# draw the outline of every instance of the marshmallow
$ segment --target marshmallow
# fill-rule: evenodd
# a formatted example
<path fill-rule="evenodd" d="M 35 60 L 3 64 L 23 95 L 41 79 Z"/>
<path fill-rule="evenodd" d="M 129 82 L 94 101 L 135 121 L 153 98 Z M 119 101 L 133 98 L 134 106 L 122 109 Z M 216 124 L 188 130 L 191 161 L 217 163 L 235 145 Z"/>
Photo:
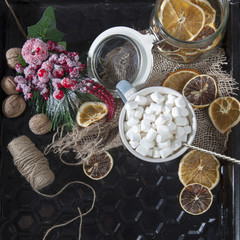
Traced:
<path fill-rule="evenodd" d="M 153 150 L 153 158 L 159 158 L 160 157 L 159 150 L 157 147 L 154 147 Z"/>
<path fill-rule="evenodd" d="M 175 122 L 177 126 L 185 126 L 189 124 L 188 119 L 185 117 L 177 117 L 179 118 L 175 118 Z"/>
<path fill-rule="evenodd" d="M 141 141 L 141 137 L 140 133 L 133 132 L 133 130 L 131 129 L 127 131 L 126 134 L 127 139 L 132 141 L 136 141 L 140 142 Z"/>
<path fill-rule="evenodd" d="M 160 150 L 159 153 L 160 154 L 162 158 L 166 158 L 167 157 L 171 154 L 173 153 L 171 152 L 173 152 L 171 148 L 167 148 Z"/>
<path fill-rule="evenodd" d="M 177 107 L 173 107 L 171 111 L 173 119 L 174 118 L 183 116 L 181 114 L 181 110 Z"/>
<path fill-rule="evenodd" d="M 192 130 L 190 126 L 185 126 L 183 127 L 184 129 L 185 134 L 187 134 L 191 133 Z"/>
<path fill-rule="evenodd" d="M 143 119 L 149 120 L 151 122 L 155 122 L 156 118 L 156 115 L 154 114 L 148 114 L 144 113 L 143 115 Z"/>
<path fill-rule="evenodd" d="M 134 117 L 138 119 L 141 119 L 143 115 L 144 111 L 144 108 L 140 106 L 139 105 L 134 113 Z"/>
<path fill-rule="evenodd" d="M 163 142 L 167 139 L 166 136 L 167 135 L 163 135 L 157 134 L 156 139 L 157 144 L 158 143 L 162 143 Z"/>
<path fill-rule="evenodd" d="M 152 157 L 153 157 L 153 149 L 149 149 L 147 153 L 147 156 Z"/>
<path fill-rule="evenodd" d="M 163 113 L 165 114 L 169 114 L 171 112 L 172 106 L 168 105 L 165 105 L 162 110 Z"/>
<path fill-rule="evenodd" d="M 162 142 L 157 144 L 158 148 L 162 149 L 169 148 L 170 148 L 171 144 L 171 142 L 172 141 L 168 140 L 164 142 Z"/>
<path fill-rule="evenodd" d="M 144 146 L 140 145 L 138 145 L 137 149 L 136 147 L 136 152 L 137 152 L 143 156 L 146 156 L 148 152 L 148 148 L 147 150 Z"/>
<path fill-rule="evenodd" d="M 175 151 L 181 147 L 182 146 L 182 142 L 179 140 L 177 139 L 173 141 L 171 147 L 173 151 Z"/>
<path fill-rule="evenodd" d="M 163 106 L 162 104 L 152 103 L 151 103 L 149 107 L 149 108 L 153 110 L 153 112 L 155 112 L 157 114 L 161 113 Z"/>
<path fill-rule="evenodd" d="M 185 134 L 182 136 L 176 135 L 176 140 L 180 140 L 182 142 L 187 142 L 187 135 Z"/>
<path fill-rule="evenodd" d="M 169 127 L 168 127 L 165 125 L 157 125 L 157 133 L 158 131 L 159 135 L 166 136 L 164 137 L 168 136 L 168 135 L 170 132 Z"/>
<path fill-rule="evenodd" d="M 125 108 L 126 110 L 135 109 L 138 107 L 138 103 L 135 101 L 130 101 L 125 104 Z"/>
<path fill-rule="evenodd" d="M 151 142 L 156 138 L 157 132 L 158 131 L 156 131 L 152 128 L 150 128 L 146 136 L 146 139 Z"/>
<path fill-rule="evenodd" d="M 147 95 L 146 98 L 147 98 L 147 102 L 146 105 L 150 105 L 153 101 L 151 97 L 149 96 L 151 95 Z"/>
<path fill-rule="evenodd" d="M 153 102 L 154 100 L 154 102 L 159 104 L 163 102 L 164 102 L 165 98 L 165 97 L 158 92 L 153 92 L 150 96 Z"/>
<path fill-rule="evenodd" d="M 176 129 L 176 124 L 172 121 L 171 121 L 166 125 L 169 127 L 170 131 L 172 131 Z"/>
<path fill-rule="evenodd" d="M 146 105 L 148 100 L 147 99 L 145 96 L 137 95 L 135 99 L 135 101 L 139 104 L 137 105 L 144 106 Z"/>
<path fill-rule="evenodd" d="M 135 110 L 129 109 L 126 111 L 126 120 L 129 120 L 132 116 L 133 118 L 135 114 Z"/>
<path fill-rule="evenodd" d="M 174 102 L 177 107 L 184 108 L 186 105 L 186 103 L 183 97 L 177 97 L 174 101 Z"/>
<path fill-rule="evenodd" d="M 148 132 L 150 128 L 150 121 L 147 119 L 143 119 L 141 122 L 141 131 L 144 132 Z"/>
<path fill-rule="evenodd" d="M 141 139 L 140 144 L 141 145 L 145 147 L 147 149 L 149 149 L 155 146 L 155 143 L 153 141 L 149 141 L 145 138 L 147 137 L 145 137 Z"/>
<path fill-rule="evenodd" d="M 127 132 L 131 127 L 127 125 L 127 122 L 124 122 L 123 125 L 124 132 Z"/>
<path fill-rule="evenodd" d="M 185 117 L 189 115 L 189 112 L 187 108 L 182 108 L 181 111 L 181 116 Z"/>
<path fill-rule="evenodd" d="M 140 133 L 141 129 L 141 125 L 139 124 L 132 126 L 132 131 L 136 133 Z"/>
<path fill-rule="evenodd" d="M 129 126 L 132 126 L 138 124 L 139 123 L 139 119 L 135 118 L 136 117 L 131 117 L 127 122 L 128 127 Z"/>
<path fill-rule="evenodd" d="M 175 102 L 174 101 L 176 98 L 174 95 L 170 94 L 168 94 L 167 97 L 167 101 L 171 102 Z"/>
<path fill-rule="evenodd" d="M 130 139 L 129 143 L 133 149 L 138 148 L 136 147 L 140 144 L 139 143 L 138 141 L 131 141 Z"/>
<path fill-rule="evenodd" d="M 160 125 L 165 124 L 167 122 L 171 121 L 172 119 L 171 115 L 169 114 L 161 114 L 156 120 L 155 122 L 157 126 Z"/>
<path fill-rule="evenodd" d="M 157 126 L 155 122 L 154 121 L 151 125 L 151 127 L 155 130 L 157 130 Z"/>
<path fill-rule="evenodd" d="M 179 136 L 183 136 L 185 133 L 185 132 L 183 127 L 177 127 L 177 133 L 175 133 Z"/>
<path fill-rule="evenodd" d="M 146 107 L 145 112 L 147 114 L 153 114 L 154 112 L 154 110 L 149 107 Z"/>

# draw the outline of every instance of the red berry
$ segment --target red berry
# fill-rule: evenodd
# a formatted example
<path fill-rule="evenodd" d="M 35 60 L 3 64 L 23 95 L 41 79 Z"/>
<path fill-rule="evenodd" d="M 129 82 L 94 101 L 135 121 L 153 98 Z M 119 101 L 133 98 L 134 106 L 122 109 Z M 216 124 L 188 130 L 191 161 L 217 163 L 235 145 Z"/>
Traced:
<path fill-rule="evenodd" d="M 63 87 L 61 83 L 57 83 L 58 90 L 59 89 L 61 89 Z"/>
<path fill-rule="evenodd" d="M 38 72 L 38 76 L 42 78 L 47 77 L 49 73 L 49 72 L 42 68 L 42 70 L 41 68 Z"/>
<path fill-rule="evenodd" d="M 62 86 L 66 88 L 71 88 L 73 85 L 73 80 L 71 78 L 65 77 L 61 82 Z"/>
<path fill-rule="evenodd" d="M 61 100 L 64 96 L 64 92 L 63 91 L 58 89 L 59 90 L 55 90 L 53 93 L 53 97 L 57 100 Z"/>
<path fill-rule="evenodd" d="M 57 65 L 56 64 L 52 72 L 53 76 L 57 78 L 62 78 L 64 75 L 64 69 L 61 67 Z"/>

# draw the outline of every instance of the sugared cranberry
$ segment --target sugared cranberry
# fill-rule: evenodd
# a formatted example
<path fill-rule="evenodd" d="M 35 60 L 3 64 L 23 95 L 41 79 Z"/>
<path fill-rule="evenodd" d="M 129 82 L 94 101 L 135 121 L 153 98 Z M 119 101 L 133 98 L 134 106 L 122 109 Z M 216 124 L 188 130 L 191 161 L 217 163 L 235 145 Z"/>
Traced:
<path fill-rule="evenodd" d="M 65 77 L 61 82 L 62 86 L 66 88 L 71 88 L 73 85 L 73 80 L 71 78 L 67 77 Z"/>
<path fill-rule="evenodd" d="M 63 91 L 58 89 L 59 90 L 55 90 L 53 93 L 53 97 L 57 100 L 61 100 L 64 96 L 64 92 Z"/>

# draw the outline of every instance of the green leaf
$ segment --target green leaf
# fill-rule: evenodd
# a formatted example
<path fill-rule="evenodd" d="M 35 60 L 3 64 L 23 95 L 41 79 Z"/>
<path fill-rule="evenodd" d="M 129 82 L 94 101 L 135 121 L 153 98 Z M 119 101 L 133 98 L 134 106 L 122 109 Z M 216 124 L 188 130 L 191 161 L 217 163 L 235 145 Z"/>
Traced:
<path fill-rule="evenodd" d="M 64 35 L 64 33 L 60 32 L 56 27 L 56 21 L 53 7 L 49 6 L 45 11 L 41 19 L 35 25 L 28 27 L 28 37 L 31 38 L 40 38 L 44 41 L 51 40 L 55 42 L 57 42 L 61 41 Z"/>
<path fill-rule="evenodd" d="M 22 67 L 24 68 L 28 65 L 25 61 L 21 53 L 20 53 L 18 57 L 18 59 Z"/>
<path fill-rule="evenodd" d="M 67 43 L 65 41 L 61 41 L 59 42 L 58 43 L 58 44 L 64 46 L 66 50 L 67 48 Z"/>

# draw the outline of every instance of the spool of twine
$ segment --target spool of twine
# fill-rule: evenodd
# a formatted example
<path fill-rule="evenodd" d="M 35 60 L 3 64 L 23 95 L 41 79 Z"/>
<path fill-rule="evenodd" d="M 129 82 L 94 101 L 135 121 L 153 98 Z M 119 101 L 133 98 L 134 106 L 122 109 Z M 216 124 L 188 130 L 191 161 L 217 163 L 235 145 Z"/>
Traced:
<path fill-rule="evenodd" d="M 32 141 L 28 137 L 24 136 L 19 137 L 14 139 L 8 144 L 8 148 L 14 159 L 14 164 L 20 172 L 26 179 L 31 185 L 33 189 L 39 190 L 49 185 L 53 182 L 55 178 L 54 174 L 49 167 L 49 164 L 47 159 L 40 150 L 37 149 Z"/>

